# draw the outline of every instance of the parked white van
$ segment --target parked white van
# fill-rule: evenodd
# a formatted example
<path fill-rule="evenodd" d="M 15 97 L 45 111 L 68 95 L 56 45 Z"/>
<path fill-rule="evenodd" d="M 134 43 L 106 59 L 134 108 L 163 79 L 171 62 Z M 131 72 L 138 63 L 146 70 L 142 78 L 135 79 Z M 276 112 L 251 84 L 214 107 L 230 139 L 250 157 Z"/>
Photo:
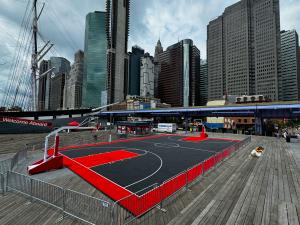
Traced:
<path fill-rule="evenodd" d="M 177 124 L 173 123 L 159 123 L 157 127 L 156 131 L 162 133 L 172 133 L 176 132 L 177 128 Z"/>

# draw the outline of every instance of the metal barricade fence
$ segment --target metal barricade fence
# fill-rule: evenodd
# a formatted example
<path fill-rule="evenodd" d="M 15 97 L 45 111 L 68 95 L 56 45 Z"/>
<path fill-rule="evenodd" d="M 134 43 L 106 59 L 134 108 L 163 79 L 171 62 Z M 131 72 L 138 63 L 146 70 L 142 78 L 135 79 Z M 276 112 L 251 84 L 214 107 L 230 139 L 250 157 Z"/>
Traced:
<path fill-rule="evenodd" d="M 158 188 L 158 184 L 153 184 L 139 191 L 121 199 L 115 202 L 111 208 L 111 225 L 122 225 L 130 223 L 134 223 L 138 219 L 138 215 L 137 214 L 139 214 L 141 210 L 141 206 L 138 195 L 154 188 Z M 129 210 L 124 208 L 129 207 L 137 213 L 136 215 L 135 215 L 131 212 L 127 211 Z"/>
<path fill-rule="evenodd" d="M 45 182 L 40 180 L 33 179 L 27 175 L 21 174 L 15 172 L 9 171 L 7 174 L 7 180 L 6 187 L 7 191 L 12 190 L 25 195 L 34 200 L 40 201 L 58 209 L 62 210 L 64 215 L 68 215 L 74 218 L 90 224 L 98 224 L 109 225 L 111 221 L 111 209 L 112 203 L 107 201 L 80 193 L 70 190 L 51 184 Z M 3 193 L 5 190 L 4 182 L 2 185 L 1 174 L 0 175 L 0 194 L 3 187 Z"/>
<path fill-rule="evenodd" d="M 0 173 L 5 174 L 6 174 L 7 171 L 10 171 L 11 167 L 11 161 L 13 160 L 9 159 L 4 160 L 0 161 Z"/>
<path fill-rule="evenodd" d="M 10 170 L 13 170 L 16 165 L 21 162 L 25 160 L 27 160 L 27 153 L 29 148 L 28 147 L 27 145 L 25 148 L 19 151 L 15 154 L 11 160 L 11 166 Z"/>
<path fill-rule="evenodd" d="M 30 185 L 31 190 L 30 191 L 31 197 L 32 197 L 47 203 L 58 208 L 62 209 L 63 207 L 64 189 L 55 185 L 43 182 L 43 181 L 32 179 L 30 179 L 31 184 Z"/>
<path fill-rule="evenodd" d="M 31 196 L 31 178 L 28 176 L 21 174 L 9 171 L 7 173 L 7 181 L 6 186 L 8 191 L 11 190 L 24 194 L 28 196 Z"/>
<path fill-rule="evenodd" d="M 167 206 L 167 200 L 172 198 L 185 189 L 188 189 L 190 185 L 194 184 L 204 172 L 209 170 L 221 162 L 242 147 L 248 144 L 251 140 L 251 136 L 225 149 L 221 152 L 214 155 L 208 159 L 189 169 L 184 172 L 180 173 L 173 177 L 169 179 L 160 185 L 152 185 L 146 188 L 147 189 L 151 188 L 152 190 L 140 196 L 133 194 L 122 199 L 116 202 L 112 208 L 112 214 L 111 225 L 148 225 L 152 224 L 152 217 L 155 217 L 153 208 L 158 208 L 164 211 L 163 207 Z M 121 206 L 127 206 L 125 205 L 130 205 L 131 211 L 126 210 Z"/>
<path fill-rule="evenodd" d="M 63 207 L 64 213 L 80 219 L 88 223 L 93 224 L 109 225 L 111 217 L 111 210 L 110 208 L 113 203 L 106 201 L 93 197 L 71 190 L 66 189 L 64 195 L 64 205 Z"/>
<path fill-rule="evenodd" d="M 4 195 L 5 191 L 5 184 L 4 181 L 5 183 L 4 174 L 0 173 L 0 194 L 3 195 Z"/>

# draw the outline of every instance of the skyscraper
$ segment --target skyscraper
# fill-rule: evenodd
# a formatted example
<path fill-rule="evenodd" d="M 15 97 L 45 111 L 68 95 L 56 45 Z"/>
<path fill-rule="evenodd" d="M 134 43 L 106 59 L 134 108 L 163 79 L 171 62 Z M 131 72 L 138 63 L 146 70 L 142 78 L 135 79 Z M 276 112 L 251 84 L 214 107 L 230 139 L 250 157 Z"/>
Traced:
<path fill-rule="evenodd" d="M 86 16 L 85 40 L 84 59 L 84 69 L 82 101 L 82 106 L 87 108 L 92 107 L 98 107 L 102 105 L 106 105 L 106 102 L 101 102 L 102 97 L 101 96 L 104 91 L 106 91 L 107 75 L 107 64 L 106 51 L 107 45 L 105 25 L 106 17 L 106 13 L 97 11 L 90 13 Z"/>
<path fill-rule="evenodd" d="M 147 53 L 141 58 L 140 69 L 140 96 L 145 97 L 153 98 L 154 96 L 154 60 L 152 56 L 151 57 L 149 53 Z"/>
<path fill-rule="evenodd" d="M 140 80 L 141 72 L 140 74 L 141 61 L 141 57 L 144 56 L 144 49 L 143 49 L 138 46 L 134 46 L 132 47 L 132 51 L 133 52 L 129 53 L 129 72 L 127 94 L 130 95 L 135 95 L 139 96 L 140 94 Z"/>
<path fill-rule="evenodd" d="M 108 61 L 107 65 L 108 75 L 107 85 L 108 89 L 108 103 L 112 103 L 119 102 L 124 100 L 126 95 L 126 87 L 128 76 L 128 56 L 127 51 L 129 28 L 130 4 L 130 0 L 106 0 L 107 15 L 106 26 L 108 46 Z"/>
<path fill-rule="evenodd" d="M 207 29 L 208 37 L 207 43 L 208 75 L 208 96 L 209 100 L 221 99 L 225 95 L 248 95 L 259 94 L 274 100 L 278 100 L 278 70 L 279 66 L 278 62 L 280 54 L 280 31 L 279 0 L 242 0 L 226 8 L 222 16 L 210 22 Z"/>
<path fill-rule="evenodd" d="M 53 68 L 53 75 L 51 78 L 50 90 L 49 105 L 49 109 L 52 110 L 58 110 L 63 109 L 64 96 L 64 92 L 66 77 L 69 74 L 70 70 L 70 63 L 67 59 L 60 57 L 51 57 L 50 60 L 50 68 Z"/>
<path fill-rule="evenodd" d="M 158 98 L 158 82 L 160 70 L 159 53 L 160 55 L 163 51 L 163 48 L 160 39 L 159 39 L 155 48 L 154 63 L 154 97 L 157 98 Z"/>
<path fill-rule="evenodd" d="M 159 59 L 161 67 L 159 77 L 158 88 L 159 94 L 159 98 L 164 102 L 176 107 L 182 107 L 195 106 L 199 105 L 200 92 L 199 87 L 200 83 L 199 79 L 200 75 L 200 52 L 197 47 L 193 45 L 193 40 L 185 39 L 167 48 L 163 53 L 159 54 Z"/>
<path fill-rule="evenodd" d="M 50 60 L 45 60 L 41 62 L 40 67 L 40 75 L 44 75 L 39 79 L 38 100 L 38 105 L 39 110 L 55 110 L 62 109 L 63 107 L 64 95 L 64 91 L 66 75 L 70 73 L 70 62 L 66 59 L 62 57 L 51 57 Z M 47 73 L 45 72 L 50 71 Z"/>
<path fill-rule="evenodd" d="M 67 76 L 64 92 L 64 108 L 67 109 L 79 109 L 82 105 L 82 90 L 84 71 L 84 52 L 80 50 L 77 53 L 76 51 L 74 63 L 71 68 L 70 72 Z"/>
<path fill-rule="evenodd" d="M 39 67 L 40 76 L 43 75 L 43 76 L 39 78 L 38 85 L 38 110 L 41 111 L 47 110 L 49 106 L 49 97 L 51 73 L 47 73 L 47 72 L 50 68 L 50 61 L 48 60 L 42 60 Z"/>
<path fill-rule="evenodd" d="M 208 72 L 208 99 L 213 100 L 222 99 L 225 92 L 225 79 L 224 62 L 223 55 L 224 57 L 223 48 L 223 17 L 218 17 L 218 18 L 210 22 L 207 28 L 207 50 Z"/>
<path fill-rule="evenodd" d="M 207 61 L 201 60 L 200 63 L 200 105 L 203 106 L 207 104 L 208 96 L 208 68 Z"/>
<path fill-rule="evenodd" d="M 294 29 L 289 31 L 281 31 L 281 49 L 280 72 L 280 100 L 287 101 L 296 101 L 300 100 L 300 60 L 299 41 L 297 32 Z"/>

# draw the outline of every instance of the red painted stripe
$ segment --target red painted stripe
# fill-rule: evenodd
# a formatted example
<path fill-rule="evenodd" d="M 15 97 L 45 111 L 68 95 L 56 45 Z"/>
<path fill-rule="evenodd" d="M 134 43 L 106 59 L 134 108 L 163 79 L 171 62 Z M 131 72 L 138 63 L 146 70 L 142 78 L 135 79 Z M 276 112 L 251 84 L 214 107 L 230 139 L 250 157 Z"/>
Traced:
<path fill-rule="evenodd" d="M 116 150 L 118 151 L 109 152 L 98 154 L 90 155 L 82 157 L 76 158 L 74 160 L 79 163 L 89 168 L 91 167 L 98 166 L 105 164 L 111 163 L 123 160 L 133 158 L 140 156 L 139 154 L 123 150 Z"/>
<path fill-rule="evenodd" d="M 87 167 L 83 165 L 64 155 L 63 156 L 63 161 L 64 165 L 74 172 L 80 176 L 99 190 L 100 190 L 111 198 L 116 201 L 129 196 L 133 194 L 133 193 L 124 188 L 119 185 L 118 185 L 107 178 L 99 174 Z"/>
<path fill-rule="evenodd" d="M 181 139 L 184 141 L 197 142 L 201 142 L 209 139 L 197 136 L 190 136 L 192 137 L 188 137 Z"/>

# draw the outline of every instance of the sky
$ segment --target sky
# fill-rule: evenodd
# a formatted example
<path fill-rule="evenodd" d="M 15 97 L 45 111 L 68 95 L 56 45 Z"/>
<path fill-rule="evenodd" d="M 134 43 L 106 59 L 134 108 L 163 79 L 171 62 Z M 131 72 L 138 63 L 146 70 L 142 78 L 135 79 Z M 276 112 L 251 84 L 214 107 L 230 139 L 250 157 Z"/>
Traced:
<path fill-rule="evenodd" d="M 130 34 L 129 39 L 129 51 L 133 45 L 138 45 L 143 48 L 149 53 L 153 54 L 158 39 L 160 38 L 164 49 L 180 40 L 188 38 L 193 40 L 195 45 L 200 49 L 202 59 L 206 59 L 206 28 L 209 21 L 221 15 L 226 7 L 238 1 L 236 0 L 131 0 Z M 79 49 L 83 49 L 84 43 L 85 17 L 87 13 L 95 11 L 105 11 L 105 0 L 39 0 L 39 7 L 45 2 L 45 7 L 39 21 L 40 32 L 45 40 L 49 40 L 56 45 L 46 57 L 48 59 L 51 55 L 64 57 L 73 63 L 74 53 Z M 10 76 L 10 70 L 18 42 L 18 36 L 23 16 L 28 0 L 0 0 L 0 104 L 3 92 Z M 300 0 L 280 0 L 281 26 L 281 30 L 296 29 L 300 34 Z"/>

